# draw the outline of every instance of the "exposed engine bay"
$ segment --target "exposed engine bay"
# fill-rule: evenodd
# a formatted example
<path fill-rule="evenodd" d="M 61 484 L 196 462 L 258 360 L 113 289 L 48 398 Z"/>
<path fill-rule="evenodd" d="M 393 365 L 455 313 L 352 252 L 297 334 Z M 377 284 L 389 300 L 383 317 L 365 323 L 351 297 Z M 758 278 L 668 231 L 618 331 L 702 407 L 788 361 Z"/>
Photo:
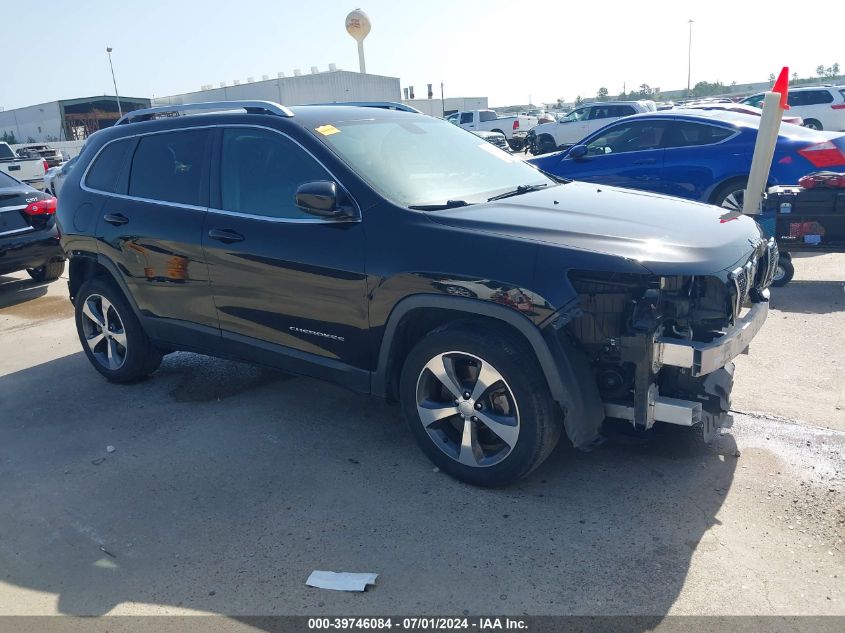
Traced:
<path fill-rule="evenodd" d="M 649 429 L 655 421 L 702 427 L 706 441 L 712 440 L 722 428 L 731 426 L 730 396 L 733 380 L 733 357 L 747 348 L 747 342 L 755 333 L 745 321 L 753 319 L 758 330 L 766 313 L 752 307 L 768 301 L 766 289 L 771 282 L 778 255 L 774 241 L 760 241 L 744 266 L 720 276 L 680 276 L 668 277 L 583 271 L 570 271 L 569 280 L 578 295 L 580 305 L 569 313 L 570 318 L 560 330 L 560 335 L 569 337 L 588 357 L 608 417 L 629 419 L 636 428 Z"/>

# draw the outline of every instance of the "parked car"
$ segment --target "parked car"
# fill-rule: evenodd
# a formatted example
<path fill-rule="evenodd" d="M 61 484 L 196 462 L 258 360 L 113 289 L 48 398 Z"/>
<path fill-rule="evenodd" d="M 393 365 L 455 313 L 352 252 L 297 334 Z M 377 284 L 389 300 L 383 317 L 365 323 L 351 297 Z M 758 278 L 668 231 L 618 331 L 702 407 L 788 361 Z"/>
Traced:
<path fill-rule="evenodd" d="M 4 173 L 0 173 L 0 275 L 25 270 L 35 281 L 50 281 L 58 278 L 64 270 L 64 255 L 60 245 L 55 219 L 56 199 L 25 184 Z"/>
<path fill-rule="evenodd" d="M 507 152 L 512 152 L 506 138 L 501 132 L 493 132 L 477 131 L 472 133 L 490 143 Z"/>
<path fill-rule="evenodd" d="M 736 103 L 728 101 L 727 103 L 723 102 L 695 102 L 680 106 L 675 109 L 709 111 L 724 111 L 724 110 L 749 114 L 760 117 L 763 111 L 762 109 L 748 104 Z M 801 126 L 804 123 L 802 117 L 792 114 L 790 110 L 784 110 L 782 116 L 782 122 Z"/>
<path fill-rule="evenodd" d="M 834 86 L 814 86 L 806 87 L 790 88 L 788 94 L 789 113 L 803 117 L 805 127 L 818 130 L 845 131 L 845 89 Z M 758 93 L 742 100 L 741 103 L 761 108 L 765 93 Z"/>
<path fill-rule="evenodd" d="M 58 211 L 63 247 L 70 257 L 69 286 L 81 346 L 94 368 L 110 381 L 129 382 L 153 372 L 168 352 L 184 350 L 251 361 L 335 382 L 398 402 L 418 445 L 443 472 L 477 485 L 504 485 L 528 473 L 548 456 L 563 431 L 578 448 L 594 445 L 605 417 L 626 419 L 642 430 L 662 421 L 697 428 L 710 440 L 728 425 L 733 358 L 745 348 L 766 319 L 774 248 L 750 217 L 723 223 L 721 210 L 672 198 L 557 180 L 437 118 L 398 111 L 344 107 L 295 107 L 251 101 L 240 105 L 225 103 L 157 107 L 125 114 L 115 125 L 90 137 L 62 190 Z M 203 109 L 217 112 L 185 117 L 170 114 Z"/>
<path fill-rule="evenodd" d="M 28 145 L 17 149 L 18 155 L 24 158 L 43 158 L 46 162 L 48 168 L 60 166 L 65 161 L 61 151 L 53 148 L 48 145 L 40 144 L 35 145 Z"/>
<path fill-rule="evenodd" d="M 705 115 L 693 110 L 671 110 L 633 116 L 608 125 L 567 151 L 534 158 L 529 161 L 547 172 L 560 177 L 661 193 L 736 209 L 741 208 L 760 118 L 755 116 L 727 111 L 710 111 Z M 781 125 L 769 178 L 769 186 L 795 183 L 805 174 L 822 169 L 845 172 L 845 134 L 821 132 L 793 125 Z"/>
<path fill-rule="evenodd" d="M 573 110 L 556 122 L 542 124 L 535 127 L 528 133 L 526 141 L 532 154 L 537 155 L 564 149 L 578 142 L 592 132 L 617 119 L 639 113 L 656 111 L 655 102 L 643 100 L 626 102 L 618 101 L 587 104 Z"/>
<path fill-rule="evenodd" d="M 490 131 L 502 133 L 508 140 L 510 147 L 515 150 L 521 149 L 524 145 L 527 132 L 537 125 L 537 118 L 525 115 L 518 115 L 499 117 L 494 110 L 475 110 L 473 111 L 459 111 L 447 117 L 447 121 L 470 131 Z"/>
<path fill-rule="evenodd" d="M 4 173 L 10 176 L 14 179 L 22 182 L 32 187 L 39 188 L 43 187 L 43 177 L 48 168 L 46 160 L 40 157 L 35 157 L 25 158 L 20 156 L 12 149 L 8 143 L 0 142 L 0 173 Z"/>
<path fill-rule="evenodd" d="M 44 179 L 44 191 L 54 196 L 58 197 L 62 185 L 68 174 L 78 160 L 76 156 L 59 167 L 50 168 L 45 174 Z"/>

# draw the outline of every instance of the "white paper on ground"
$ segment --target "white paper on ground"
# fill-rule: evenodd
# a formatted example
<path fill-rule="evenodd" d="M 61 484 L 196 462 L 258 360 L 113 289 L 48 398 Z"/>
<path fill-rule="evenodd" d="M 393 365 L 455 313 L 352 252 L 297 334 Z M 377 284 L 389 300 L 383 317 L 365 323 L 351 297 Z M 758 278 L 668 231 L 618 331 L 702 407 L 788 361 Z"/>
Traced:
<path fill-rule="evenodd" d="M 364 592 L 368 584 L 375 584 L 378 574 L 374 573 L 359 573 L 337 572 L 314 570 L 306 581 L 306 585 L 319 588 L 343 591 L 355 591 Z"/>

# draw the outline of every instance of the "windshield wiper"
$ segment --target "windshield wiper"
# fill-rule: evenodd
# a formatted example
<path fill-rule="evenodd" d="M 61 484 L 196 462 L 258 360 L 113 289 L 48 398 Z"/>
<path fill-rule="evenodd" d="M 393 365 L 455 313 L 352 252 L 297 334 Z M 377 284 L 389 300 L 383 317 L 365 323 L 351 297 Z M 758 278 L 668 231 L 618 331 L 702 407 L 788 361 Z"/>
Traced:
<path fill-rule="evenodd" d="M 541 189 L 550 186 L 546 183 L 542 184 L 528 185 L 520 185 L 516 187 L 516 189 L 499 194 L 488 199 L 488 202 L 502 199 L 523 194 Z"/>
<path fill-rule="evenodd" d="M 467 206 L 471 204 L 463 200 L 447 200 L 446 202 L 441 204 L 419 205 L 408 205 L 410 209 L 426 211 L 435 211 Z"/>

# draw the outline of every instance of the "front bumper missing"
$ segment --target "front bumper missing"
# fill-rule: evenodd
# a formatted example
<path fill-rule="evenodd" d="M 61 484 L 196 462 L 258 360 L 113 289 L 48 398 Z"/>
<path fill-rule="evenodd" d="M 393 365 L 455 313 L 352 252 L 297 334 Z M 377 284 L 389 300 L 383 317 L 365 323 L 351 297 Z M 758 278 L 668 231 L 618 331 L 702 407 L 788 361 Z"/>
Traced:
<path fill-rule="evenodd" d="M 689 369 L 694 377 L 703 376 L 725 366 L 737 356 L 745 351 L 764 323 L 768 314 L 768 289 L 762 293 L 765 300 L 754 304 L 745 316 L 737 320 L 736 324 L 725 331 L 723 335 L 710 342 L 685 341 L 663 337 L 658 338 L 654 346 L 654 362 L 658 364 Z"/>
<path fill-rule="evenodd" d="M 649 419 L 651 423 L 656 421 L 685 426 L 694 426 L 702 421 L 702 403 L 694 402 L 659 395 L 649 402 Z M 605 401 L 604 405 L 606 417 L 628 420 L 634 423 L 635 417 L 634 410 L 632 406 Z"/>

